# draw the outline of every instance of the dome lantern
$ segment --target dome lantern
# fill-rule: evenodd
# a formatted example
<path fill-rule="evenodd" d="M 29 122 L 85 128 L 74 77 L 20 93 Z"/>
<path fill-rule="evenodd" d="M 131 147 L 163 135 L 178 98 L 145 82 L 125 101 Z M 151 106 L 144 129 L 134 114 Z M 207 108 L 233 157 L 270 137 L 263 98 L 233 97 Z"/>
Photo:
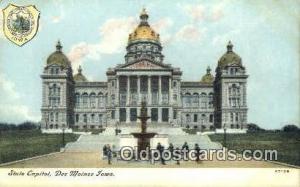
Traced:
<path fill-rule="evenodd" d="M 225 54 L 221 56 L 221 57 L 218 62 L 218 67 L 222 69 L 226 67 L 226 66 L 233 65 L 242 66 L 242 61 L 238 54 L 236 54 L 233 50 L 233 45 L 231 41 L 229 41 L 227 45 L 227 50 Z"/>
<path fill-rule="evenodd" d="M 141 23 L 140 21 L 140 26 L 149 26 L 149 25 L 147 21 L 149 16 L 148 15 L 145 8 L 144 7 L 140 15 L 140 17 Z"/>
<path fill-rule="evenodd" d="M 209 65 L 206 70 L 206 74 L 202 77 L 200 82 L 204 84 L 209 84 L 213 83 L 214 79 L 214 77 L 211 73 L 211 69 Z"/>
<path fill-rule="evenodd" d="M 160 41 L 159 36 L 150 26 L 148 22 L 148 19 L 149 17 L 147 13 L 145 8 L 144 8 L 141 13 L 140 16 L 140 22 L 136 29 L 130 34 L 129 33 L 128 42 L 129 43 L 137 41 L 151 41 L 160 44 Z"/>
<path fill-rule="evenodd" d="M 227 52 L 233 52 L 233 45 L 230 40 L 227 45 Z"/>
<path fill-rule="evenodd" d="M 86 82 L 87 81 L 86 77 L 82 74 L 82 70 L 81 66 L 79 66 L 78 71 L 78 72 L 75 76 L 74 74 L 74 78 L 75 82 Z"/>
<path fill-rule="evenodd" d="M 60 41 L 59 39 L 56 45 L 56 51 L 61 52 L 62 46 Z"/>
<path fill-rule="evenodd" d="M 55 50 L 52 54 L 51 53 L 47 59 L 47 66 L 52 65 L 57 65 L 62 67 L 63 68 L 70 68 L 71 66 L 71 64 L 69 60 L 66 55 L 62 52 L 62 46 L 60 41 L 58 41 L 56 45 L 56 52 Z"/>

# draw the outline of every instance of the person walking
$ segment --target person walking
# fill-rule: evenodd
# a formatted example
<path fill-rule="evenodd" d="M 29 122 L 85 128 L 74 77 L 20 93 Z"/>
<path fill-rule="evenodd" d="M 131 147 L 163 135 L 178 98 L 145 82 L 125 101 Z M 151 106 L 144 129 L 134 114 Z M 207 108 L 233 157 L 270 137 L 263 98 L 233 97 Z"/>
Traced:
<path fill-rule="evenodd" d="M 195 147 L 195 149 L 194 147 L 196 154 L 195 153 L 196 158 L 196 162 L 199 163 L 200 161 L 200 148 L 198 144 L 196 142 Z"/>
<path fill-rule="evenodd" d="M 108 164 L 111 165 L 112 157 L 112 151 L 110 147 L 110 145 L 108 145 L 107 150 L 107 152 Z"/>
<path fill-rule="evenodd" d="M 163 154 L 164 148 L 160 143 L 160 141 L 157 145 L 156 149 L 159 151 L 160 155 L 161 164 L 165 165 L 165 162 L 163 158 Z"/>
<path fill-rule="evenodd" d="M 106 143 L 103 147 L 102 153 L 103 151 L 103 157 L 106 157 L 107 155 L 107 145 Z"/>

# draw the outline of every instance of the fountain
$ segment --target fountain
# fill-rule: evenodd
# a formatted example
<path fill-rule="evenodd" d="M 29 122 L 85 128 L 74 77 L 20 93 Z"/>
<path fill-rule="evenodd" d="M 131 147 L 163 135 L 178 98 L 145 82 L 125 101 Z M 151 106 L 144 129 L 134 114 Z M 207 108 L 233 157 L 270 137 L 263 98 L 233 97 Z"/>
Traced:
<path fill-rule="evenodd" d="M 150 147 L 150 142 L 151 138 L 153 138 L 158 133 L 151 132 L 147 132 L 147 120 L 151 117 L 147 116 L 147 112 L 146 103 L 144 100 L 141 104 L 142 107 L 141 108 L 140 116 L 136 117 L 141 120 L 141 132 L 135 132 L 131 133 L 137 140 L 138 152 L 140 152 L 142 150 L 146 150 L 147 147 L 151 148 Z"/>

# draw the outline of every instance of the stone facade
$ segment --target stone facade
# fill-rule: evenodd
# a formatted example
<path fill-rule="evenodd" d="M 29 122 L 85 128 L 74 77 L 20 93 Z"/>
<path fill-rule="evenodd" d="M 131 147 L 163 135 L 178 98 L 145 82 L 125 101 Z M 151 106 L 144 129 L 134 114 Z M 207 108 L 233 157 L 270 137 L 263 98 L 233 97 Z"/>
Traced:
<path fill-rule="evenodd" d="M 147 111 L 151 125 L 187 126 L 200 128 L 205 130 L 224 127 L 229 128 L 245 128 L 247 123 L 246 84 L 247 76 L 240 57 L 232 51 L 232 43 L 228 44 L 226 53 L 220 58 L 216 72 L 216 78 L 212 75 L 209 66 L 201 81 L 181 81 L 182 73 L 180 69 L 164 63 L 164 57 L 159 37 L 148 23 L 148 15 L 144 9 L 140 16 L 141 22 L 129 37 L 126 49 L 125 62 L 107 70 L 107 82 L 91 82 L 86 79 L 80 66 L 77 74 L 73 76 L 70 62 L 62 52 L 62 46 L 58 42 L 55 52 L 48 57 L 47 63 L 41 76 L 43 82 L 42 123 L 42 128 L 64 128 L 95 129 L 105 126 L 126 125 L 136 125 L 141 107 L 141 101 L 147 101 Z"/>

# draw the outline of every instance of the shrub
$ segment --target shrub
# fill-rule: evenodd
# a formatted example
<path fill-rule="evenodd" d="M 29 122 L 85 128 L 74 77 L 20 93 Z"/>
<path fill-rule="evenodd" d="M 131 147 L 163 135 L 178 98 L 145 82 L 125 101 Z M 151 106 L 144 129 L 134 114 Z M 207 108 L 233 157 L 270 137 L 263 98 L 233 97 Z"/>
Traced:
<path fill-rule="evenodd" d="M 299 129 L 296 125 L 290 124 L 287 125 L 282 128 L 282 130 L 285 132 L 297 132 Z"/>

